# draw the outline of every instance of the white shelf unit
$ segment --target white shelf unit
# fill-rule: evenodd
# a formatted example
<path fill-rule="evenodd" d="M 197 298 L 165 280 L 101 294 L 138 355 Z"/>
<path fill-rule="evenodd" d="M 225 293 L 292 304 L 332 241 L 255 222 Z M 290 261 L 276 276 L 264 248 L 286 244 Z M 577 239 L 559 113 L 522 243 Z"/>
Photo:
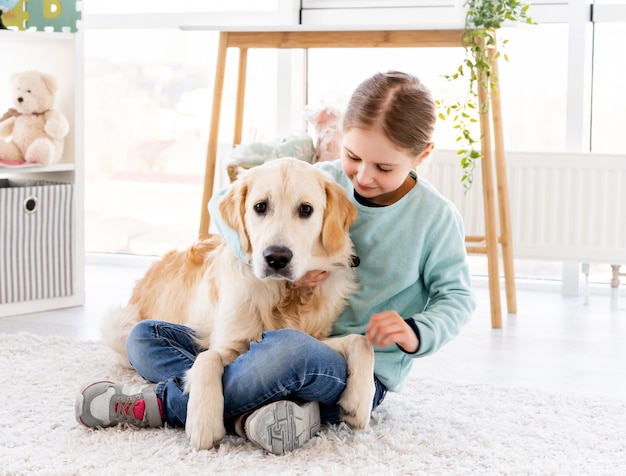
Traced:
<path fill-rule="evenodd" d="M 58 85 L 55 107 L 65 115 L 70 124 L 70 131 L 65 140 L 65 152 L 60 162 L 47 167 L 24 167 L 16 168 L 0 167 L 0 179 L 54 182 L 72 184 L 73 188 L 71 240 L 71 270 L 72 290 L 69 295 L 0 303 L 0 317 L 30 313 L 76 306 L 84 305 L 84 194 L 83 93 L 83 33 L 0 30 L 0 49 L 3 53 L 3 65 L 0 75 L 0 114 L 12 106 L 11 73 L 16 72 L 35 70 L 50 74 L 56 78 Z"/>

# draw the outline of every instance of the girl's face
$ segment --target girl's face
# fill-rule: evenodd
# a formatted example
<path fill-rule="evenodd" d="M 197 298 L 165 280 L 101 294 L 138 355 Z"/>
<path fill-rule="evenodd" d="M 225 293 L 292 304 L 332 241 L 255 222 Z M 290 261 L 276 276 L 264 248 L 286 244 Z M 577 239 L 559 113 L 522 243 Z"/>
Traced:
<path fill-rule="evenodd" d="M 344 133 L 341 157 L 343 170 L 351 181 L 357 193 L 372 202 L 382 205 L 388 205 L 394 203 L 407 193 L 414 186 L 415 181 L 408 176 L 410 171 L 419 165 L 431 152 L 433 145 L 429 144 L 426 150 L 416 157 L 399 150 L 379 131 L 353 128 Z"/>

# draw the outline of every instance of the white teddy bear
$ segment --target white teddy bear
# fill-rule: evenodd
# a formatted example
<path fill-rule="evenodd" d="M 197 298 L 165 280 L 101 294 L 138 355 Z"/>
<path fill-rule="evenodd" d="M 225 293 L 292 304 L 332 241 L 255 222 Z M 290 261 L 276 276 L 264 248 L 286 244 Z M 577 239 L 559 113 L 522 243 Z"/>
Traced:
<path fill-rule="evenodd" d="M 0 118 L 0 162 L 6 165 L 17 165 L 25 163 L 46 166 L 59 161 L 63 154 L 65 137 L 69 131 L 69 124 L 65 116 L 60 111 L 53 109 L 58 84 L 53 76 L 36 71 L 26 71 L 12 75 L 14 109 L 10 110 Z"/>

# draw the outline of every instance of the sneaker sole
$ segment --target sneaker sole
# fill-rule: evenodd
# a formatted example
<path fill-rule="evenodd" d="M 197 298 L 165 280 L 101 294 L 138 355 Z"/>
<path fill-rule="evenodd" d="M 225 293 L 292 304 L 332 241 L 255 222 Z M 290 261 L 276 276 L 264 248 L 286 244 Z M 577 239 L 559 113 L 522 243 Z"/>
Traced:
<path fill-rule="evenodd" d="M 273 403 L 263 408 L 261 413 L 256 416 L 252 415 L 246 423 L 246 431 L 249 439 L 274 454 L 281 455 L 301 447 L 318 433 L 321 427 L 319 411 L 319 406 L 317 402 L 307 402 L 302 406 L 290 401 L 282 400 Z"/>
<path fill-rule="evenodd" d="M 83 411 L 84 398 L 82 392 L 81 390 L 81 392 L 77 397 L 75 403 L 75 415 L 77 422 L 83 426 L 88 427 L 82 420 L 81 418 Z"/>
<path fill-rule="evenodd" d="M 94 385 L 94 382 L 90 382 L 92 383 L 86 384 L 82 387 L 80 392 L 77 396 L 75 403 L 75 416 L 78 423 L 87 428 L 95 428 L 83 422 L 82 417 L 84 409 L 84 392 L 89 388 Z M 113 382 L 107 381 L 109 383 L 113 384 Z"/>

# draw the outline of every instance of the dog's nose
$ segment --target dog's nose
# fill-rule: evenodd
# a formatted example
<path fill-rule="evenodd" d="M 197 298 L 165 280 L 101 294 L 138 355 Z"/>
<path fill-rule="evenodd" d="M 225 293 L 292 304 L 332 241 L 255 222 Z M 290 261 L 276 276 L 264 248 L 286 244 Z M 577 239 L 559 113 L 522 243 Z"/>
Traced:
<path fill-rule="evenodd" d="M 293 254 L 288 248 L 284 247 L 274 246 L 270 246 L 264 250 L 263 256 L 265 260 L 269 267 L 276 270 L 282 269 L 286 267 L 290 262 L 293 256 Z"/>
<path fill-rule="evenodd" d="M 23 102 L 23 98 L 22 97 L 18 97 L 17 100 L 20 104 L 21 103 Z"/>

